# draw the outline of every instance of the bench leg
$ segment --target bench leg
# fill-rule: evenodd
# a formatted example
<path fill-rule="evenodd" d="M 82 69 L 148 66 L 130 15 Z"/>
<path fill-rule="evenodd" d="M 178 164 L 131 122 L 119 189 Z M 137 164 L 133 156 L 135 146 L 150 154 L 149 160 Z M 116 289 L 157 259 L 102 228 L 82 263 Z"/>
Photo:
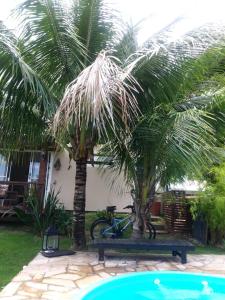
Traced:
<path fill-rule="evenodd" d="M 182 264 L 186 264 L 187 262 L 187 256 L 186 251 L 181 251 L 181 262 Z"/>
<path fill-rule="evenodd" d="M 99 257 L 99 261 L 104 261 L 104 249 L 100 248 L 98 249 Z"/>
<path fill-rule="evenodd" d="M 181 258 L 181 262 L 182 264 L 186 264 L 187 262 L 187 256 L 186 251 L 180 251 L 182 252 L 173 250 L 172 252 L 172 256 L 177 256 L 177 255 Z"/>
<path fill-rule="evenodd" d="M 173 257 L 177 256 L 177 251 L 172 251 L 172 256 L 175 256 Z"/>

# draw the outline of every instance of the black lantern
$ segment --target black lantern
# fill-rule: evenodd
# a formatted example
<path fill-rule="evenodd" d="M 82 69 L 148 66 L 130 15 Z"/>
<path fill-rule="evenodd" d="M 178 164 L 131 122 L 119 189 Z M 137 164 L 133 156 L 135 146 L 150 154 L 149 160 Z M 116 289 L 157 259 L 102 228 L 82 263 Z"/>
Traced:
<path fill-rule="evenodd" d="M 54 226 L 50 226 L 45 232 L 43 237 L 42 246 L 42 252 L 47 253 L 53 253 L 59 250 L 59 233 L 57 229 Z"/>

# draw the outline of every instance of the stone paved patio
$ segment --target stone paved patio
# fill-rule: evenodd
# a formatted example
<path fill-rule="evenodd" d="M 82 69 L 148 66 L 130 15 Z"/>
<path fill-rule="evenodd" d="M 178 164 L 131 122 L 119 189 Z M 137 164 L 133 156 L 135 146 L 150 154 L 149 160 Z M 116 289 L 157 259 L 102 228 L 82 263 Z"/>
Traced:
<path fill-rule="evenodd" d="M 79 252 L 74 255 L 48 259 L 39 254 L 30 262 L 28 266 L 24 266 L 23 270 L 4 288 L 0 294 L 0 300 L 52 299 L 56 300 L 61 299 L 67 300 L 76 299 L 76 293 L 80 293 L 80 289 L 84 289 L 94 283 L 106 278 L 129 272 L 143 271 L 168 270 L 192 272 L 200 272 L 217 274 L 225 276 L 225 255 L 188 255 L 188 264 L 182 265 L 178 259 L 167 256 L 152 256 L 147 258 L 143 257 L 138 259 L 121 257 L 107 257 L 105 264 L 99 264 L 97 254 L 92 252 Z"/>

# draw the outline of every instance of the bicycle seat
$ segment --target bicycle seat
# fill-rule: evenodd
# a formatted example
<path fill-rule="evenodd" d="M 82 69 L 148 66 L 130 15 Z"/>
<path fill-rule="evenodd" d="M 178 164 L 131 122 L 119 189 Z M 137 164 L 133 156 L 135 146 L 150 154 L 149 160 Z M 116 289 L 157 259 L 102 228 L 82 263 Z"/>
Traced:
<path fill-rule="evenodd" d="M 124 209 L 131 209 L 134 214 L 135 210 L 134 205 L 129 205 L 123 208 Z"/>
<path fill-rule="evenodd" d="M 116 206 L 108 206 L 107 205 L 106 210 L 108 213 L 112 213 L 116 210 Z"/>

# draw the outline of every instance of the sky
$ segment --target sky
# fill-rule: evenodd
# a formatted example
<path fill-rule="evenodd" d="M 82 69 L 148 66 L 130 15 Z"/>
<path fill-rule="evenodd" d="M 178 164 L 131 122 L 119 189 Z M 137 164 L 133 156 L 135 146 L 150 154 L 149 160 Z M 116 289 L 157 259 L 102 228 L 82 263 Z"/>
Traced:
<path fill-rule="evenodd" d="M 120 11 L 125 21 L 134 23 L 135 24 L 141 20 L 145 19 L 140 26 L 139 41 L 142 42 L 154 33 L 172 22 L 177 18 L 183 18 L 174 29 L 173 35 L 176 37 L 190 30 L 200 26 L 208 22 L 225 22 L 225 0 L 107 0 L 112 3 L 116 9 Z M 10 10 L 24 0 L 0 0 L 0 19 L 5 21 L 9 27 L 13 27 L 15 23 L 11 20 L 6 18 L 8 17 Z M 66 2 L 70 0 L 62 0 Z"/>

